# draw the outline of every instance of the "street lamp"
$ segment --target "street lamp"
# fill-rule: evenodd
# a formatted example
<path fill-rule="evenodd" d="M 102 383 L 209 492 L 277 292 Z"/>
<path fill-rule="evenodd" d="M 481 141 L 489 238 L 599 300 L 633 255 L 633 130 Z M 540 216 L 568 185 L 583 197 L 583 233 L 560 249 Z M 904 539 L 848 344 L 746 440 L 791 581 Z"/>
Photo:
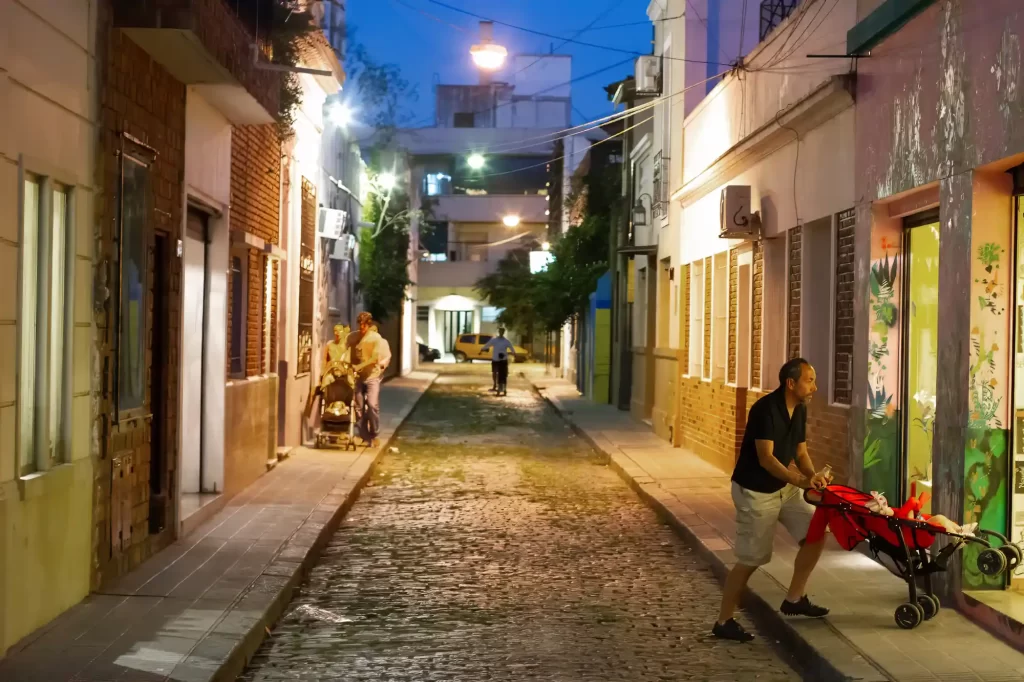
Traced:
<path fill-rule="evenodd" d="M 389 191 L 395 187 L 396 183 L 396 178 L 394 174 L 389 172 L 383 172 L 378 175 L 377 180 L 378 185 L 384 190 Z"/>
<path fill-rule="evenodd" d="M 550 251 L 551 246 L 550 242 L 546 241 L 542 243 L 541 247 L 543 251 Z"/>
<path fill-rule="evenodd" d="M 347 127 L 353 121 L 353 110 L 346 104 L 340 103 L 336 103 L 331 106 L 329 111 L 332 122 L 341 127 Z"/>
<path fill-rule="evenodd" d="M 478 153 L 474 153 L 468 157 L 467 163 L 471 169 L 475 170 L 479 170 L 483 168 L 486 162 L 485 157 Z"/>
<path fill-rule="evenodd" d="M 480 21 L 481 42 L 472 46 L 470 52 L 472 58 L 477 67 L 485 71 L 494 71 L 499 69 L 503 66 L 508 53 L 506 48 L 493 42 L 493 22 L 487 21 Z"/>
<path fill-rule="evenodd" d="M 517 227 L 520 223 L 520 216 L 513 214 L 508 214 L 503 217 L 502 221 L 505 226 L 511 228 Z"/>
<path fill-rule="evenodd" d="M 646 195 L 651 202 L 653 202 L 653 200 L 649 194 L 643 193 L 637 197 L 632 209 L 633 215 L 633 226 L 640 227 L 646 226 L 647 222 L 647 212 L 642 202 L 642 198 Z"/>

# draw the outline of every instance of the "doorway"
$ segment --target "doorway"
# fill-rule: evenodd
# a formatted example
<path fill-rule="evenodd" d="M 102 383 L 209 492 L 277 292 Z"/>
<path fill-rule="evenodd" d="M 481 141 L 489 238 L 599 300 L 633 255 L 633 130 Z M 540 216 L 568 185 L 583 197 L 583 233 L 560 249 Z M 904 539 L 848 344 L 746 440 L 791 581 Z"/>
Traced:
<path fill-rule="evenodd" d="M 461 334 L 473 332 L 474 318 L 474 311 L 443 311 L 444 316 L 443 323 L 444 352 L 453 354 L 457 337 Z"/>
<path fill-rule="evenodd" d="M 204 389 L 206 369 L 206 332 L 209 309 L 209 218 L 207 214 L 190 207 L 187 216 L 182 269 L 183 285 L 182 395 L 181 414 L 181 492 L 185 494 L 203 492 L 204 468 Z M 182 518 L 188 517 L 187 501 L 183 499 Z"/>
<path fill-rule="evenodd" d="M 913 490 L 919 495 L 932 492 L 932 457 L 936 403 L 939 296 L 939 224 L 935 215 L 928 215 L 905 223 L 904 237 L 905 269 L 905 282 L 902 307 L 905 312 L 903 335 L 903 394 L 906 408 L 903 424 L 903 461 L 900 499 L 905 499 Z M 920 511 L 931 514 L 930 498 Z"/>

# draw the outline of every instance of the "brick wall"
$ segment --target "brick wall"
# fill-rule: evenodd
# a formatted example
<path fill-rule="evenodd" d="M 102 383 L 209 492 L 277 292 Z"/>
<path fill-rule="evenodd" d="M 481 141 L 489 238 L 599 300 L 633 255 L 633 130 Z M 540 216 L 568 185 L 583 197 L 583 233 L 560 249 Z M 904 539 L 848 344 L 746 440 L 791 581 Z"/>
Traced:
<path fill-rule="evenodd" d="M 703 367 L 702 375 L 709 377 L 713 374 L 713 368 L 711 363 L 712 353 L 712 293 L 714 277 L 713 264 L 713 259 L 709 257 L 704 260 L 704 313 L 703 318 L 704 324 Z"/>
<path fill-rule="evenodd" d="M 167 396 L 179 394 L 179 360 L 181 269 L 180 259 L 163 257 L 164 280 L 155 280 L 155 236 L 161 234 L 172 253 L 181 234 L 185 123 L 185 88 L 120 31 L 113 29 L 109 5 L 100 2 L 97 37 L 101 118 L 96 165 L 96 250 L 97 276 L 109 286 L 116 284 L 118 271 L 117 226 L 116 222 L 122 136 L 125 132 L 157 151 L 150 171 L 149 318 L 146 365 L 151 368 L 147 383 L 148 405 L 152 405 L 153 370 L 160 371 Z M 116 289 L 114 294 L 96 314 L 96 343 L 102 375 L 96 415 L 99 449 L 94 464 L 94 490 L 93 585 L 95 589 L 136 566 L 174 539 L 175 511 L 169 508 L 162 533 L 149 534 L 150 494 L 150 461 L 152 448 L 159 445 L 167 463 L 162 475 L 168 483 L 167 494 L 174 500 L 174 464 L 177 460 L 178 415 L 176 401 L 167 400 L 165 414 L 112 426 L 117 375 Z M 164 367 L 153 367 L 152 357 L 154 293 L 166 301 L 164 325 L 168 361 Z M 163 443 L 153 443 L 152 420 L 160 420 Z M 115 526 L 124 540 L 112 536 Z M 112 485 L 113 475 L 118 474 L 117 485 Z"/>
<path fill-rule="evenodd" d="M 834 333 L 834 384 L 832 400 L 836 403 L 850 405 L 852 398 L 852 359 L 854 340 L 854 234 L 856 211 L 852 209 L 839 213 L 836 240 L 836 266 L 835 279 L 836 283 Z"/>
<path fill-rule="evenodd" d="M 727 380 L 731 383 L 736 383 L 737 364 L 736 359 L 737 346 L 736 339 L 737 335 L 736 324 L 738 301 L 738 251 L 732 248 L 729 252 L 729 269 L 728 273 L 729 283 L 728 326 L 728 347 L 727 370 Z"/>
<path fill-rule="evenodd" d="M 708 382 L 697 378 L 682 378 L 680 384 L 679 397 L 681 420 L 681 446 L 688 448 L 709 462 L 731 473 L 741 444 L 746 418 L 747 389 L 731 387 L 718 380 Z"/>
<path fill-rule="evenodd" d="M 788 250 L 788 309 L 787 332 L 787 359 L 800 356 L 801 292 L 801 247 L 802 237 L 801 230 L 799 226 L 790 230 L 788 234 L 789 243 Z"/>
<path fill-rule="evenodd" d="M 764 263 L 763 252 L 763 245 L 757 241 L 753 246 L 752 318 L 751 329 L 752 336 L 751 343 L 751 387 L 760 387 L 762 379 L 762 332 L 763 290 L 764 276 L 763 267 Z"/>
<path fill-rule="evenodd" d="M 275 125 L 260 125 L 256 126 L 237 126 L 232 130 L 231 211 L 230 230 L 234 233 L 248 233 L 270 244 L 278 244 L 280 240 L 281 144 Z M 266 338 L 266 296 L 267 256 L 255 250 L 248 252 L 245 355 L 245 376 L 250 377 L 273 371 L 275 366 L 273 357 L 269 368 L 264 362 Z M 231 295 L 229 290 L 228 330 L 234 314 Z M 271 330 L 276 329 L 276 304 L 272 309 Z"/>

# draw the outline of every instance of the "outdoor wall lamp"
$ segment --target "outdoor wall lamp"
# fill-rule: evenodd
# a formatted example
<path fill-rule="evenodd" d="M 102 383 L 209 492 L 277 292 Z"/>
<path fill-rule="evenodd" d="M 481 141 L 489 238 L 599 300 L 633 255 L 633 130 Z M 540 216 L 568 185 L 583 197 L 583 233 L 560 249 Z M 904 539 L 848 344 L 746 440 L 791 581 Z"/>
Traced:
<path fill-rule="evenodd" d="M 520 223 L 520 216 L 512 214 L 508 214 L 503 217 L 502 221 L 505 226 L 511 228 L 517 227 Z"/>
<path fill-rule="evenodd" d="M 639 227 L 647 226 L 647 211 L 642 203 L 642 199 L 645 195 L 653 203 L 653 199 L 649 194 L 643 193 L 638 196 L 633 206 L 633 225 Z"/>
<path fill-rule="evenodd" d="M 485 157 L 478 153 L 474 153 L 468 157 L 467 163 L 471 169 L 475 170 L 479 170 L 483 168 L 485 164 Z"/>

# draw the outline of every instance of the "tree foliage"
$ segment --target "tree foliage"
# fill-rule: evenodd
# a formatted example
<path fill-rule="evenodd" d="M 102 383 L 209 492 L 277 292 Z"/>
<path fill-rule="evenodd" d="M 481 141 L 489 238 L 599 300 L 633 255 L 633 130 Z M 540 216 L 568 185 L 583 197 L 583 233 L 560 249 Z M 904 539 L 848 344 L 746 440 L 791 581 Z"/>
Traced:
<path fill-rule="evenodd" d="M 274 63 L 290 66 L 297 66 L 300 62 L 302 45 L 308 36 L 319 28 L 316 20 L 308 10 L 297 10 L 286 0 L 272 0 L 273 12 L 269 41 Z M 302 103 L 302 89 L 297 75 L 293 73 L 282 73 L 281 88 L 277 121 L 278 132 L 281 139 L 288 139 L 294 134 L 293 129 L 297 112 Z"/>
<path fill-rule="evenodd" d="M 407 123 L 412 116 L 410 105 L 419 99 L 415 86 L 402 76 L 400 67 L 392 63 L 384 63 L 375 59 L 364 46 L 351 38 L 354 31 L 350 30 L 346 63 L 349 82 L 355 88 L 359 122 L 377 130 L 378 144 L 390 142 L 397 127 Z"/>
<path fill-rule="evenodd" d="M 379 321 L 400 313 L 406 298 L 406 290 L 412 283 L 408 275 L 409 227 L 408 196 L 397 187 L 391 193 L 384 217 L 387 227 L 376 234 L 374 227 L 365 227 L 360 230 L 359 273 L 359 290 L 363 297 L 366 309 Z M 364 221 L 376 225 L 385 209 L 385 198 L 377 194 L 370 194 L 364 212 Z"/>
<path fill-rule="evenodd" d="M 589 295 L 595 291 L 599 278 L 609 269 L 610 233 L 618 206 L 618 177 L 612 168 L 608 173 L 589 173 L 565 202 L 579 206 L 580 196 L 584 197 L 581 222 L 571 227 L 553 242 L 551 249 L 552 259 L 545 270 L 534 274 L 530 273 L 528 252 L 512 251 L 500 262 L 495 272 L 478 281 L 476 287 L 492 306 L 502 309 L 498 320 L 520 333 L 531 333 L 535 330 L 554 331 L 589 306 Z"/>

